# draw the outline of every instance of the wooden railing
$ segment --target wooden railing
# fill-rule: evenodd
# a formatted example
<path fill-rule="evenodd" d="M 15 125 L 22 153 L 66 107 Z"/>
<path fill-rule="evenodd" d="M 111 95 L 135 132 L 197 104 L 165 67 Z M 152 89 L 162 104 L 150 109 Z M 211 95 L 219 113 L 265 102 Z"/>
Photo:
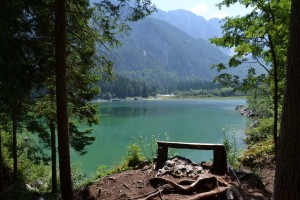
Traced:
<path fill-rule="evenodd" d="M 158 146 L 158 152 L 156 166 L 156 170 L 161 169 L 164 165 L 168 158 L 168 148 L 187 149 L 211 150 L 213 150 L 213 160 L 212 171 L 215 173 L 221 174 L 225 174 L 228 170 L 227 163 L 227 158 L 225 149 L 224 145 L 220 144 L 215 144 L 195 143 L 191 143 L 171 142 L 167 142 L 159 141 L 157 142 Z"/>

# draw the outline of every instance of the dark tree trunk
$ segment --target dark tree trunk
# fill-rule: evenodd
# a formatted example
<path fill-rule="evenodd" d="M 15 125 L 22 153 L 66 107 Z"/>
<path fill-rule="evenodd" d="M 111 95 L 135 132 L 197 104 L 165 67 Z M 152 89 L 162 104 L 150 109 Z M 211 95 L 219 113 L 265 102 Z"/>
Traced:
<path fill-rule="evenodd" d="M 269 40 L 271 51 L 273 63 L 273 69 L 274 71 L 272 77 L 273 75 L 274 86 L 273 103 L 274 107 L 273 126 L 273 134 L 274 146 L 275 160 L 276 158 L 278 142 L 278 108 L 279 96 L 278 92 L 279 88 L 278 73 L 278 65 L 276 53 L 274 43 L 273 45 L 273 40 L 270 34 L 269 35 Z"/>
<path fill-rule="evenodd" d="M 300 138 L 300 83 L 299 79 L 300 75 L 300 0 L 292 0 L 290 32 L 286 78 L 286 83 L 283 112 L 281 123 L 281 133 L 279 138 L 277 159 L 276 166 L 275 186 L 274 197 L 275 200 L 293 200 L 300 199 L 300 144 L 299 146 Z"/>
<path fill-rule="evenodd" d="M 56 70 L 56 91 L 57 113 L 57 119 L 58 141 L 59 164 L 60 178 L 60 185 L 62 197 L 63 200 L 67 200 L 72 199 L 73 195 L 72 186 L 71 175 L 70 158 L 69 135 L 68 120 L 67 101 L 67 97 L 66 64 L 66 0 L 55 0 L 55 56 L 56 62 L 55 66 Z"/>
<path fill-rule="evenodd" d="M 2 139 L 1 126 L 0 128 L 0 192 L 2 192 L 3 188 L 3 164 L 2 149 Z"/>
<path fill-rule="evenodd" d="M 17 110 L 16 105 L 17 104 L 13 103 L 12 119 L 13 133 L 13 145 L 12 143 L 13 151 L 13 182 L 15 182 L 17 181 L 18 167 L 17 150 Z"/>
<path fill-rule="evenodd" d="M 52 194 L 55 195 L 57 194 L 57 179 L 56 162 L 56 144 L 55 123 L 54 119 L 51 119 L 49 124 L 51 137 L 51 152 L 52 170 Z"/>

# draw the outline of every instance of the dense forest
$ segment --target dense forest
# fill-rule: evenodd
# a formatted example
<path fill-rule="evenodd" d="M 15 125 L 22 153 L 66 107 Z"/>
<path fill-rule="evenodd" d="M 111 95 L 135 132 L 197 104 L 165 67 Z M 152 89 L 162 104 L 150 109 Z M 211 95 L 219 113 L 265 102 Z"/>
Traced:
<path fill-rule="evenodd" d="M 194 71 L 194 57 L 188 57 L 192 63 L 183 70 L 178 63 L 173 63 L 183 73 L 194 75 L 188 79 L 182 79 L 172 73 L 165 74 L 159 86 L 137 79 L 131 79 L 117 75 L 112 83 L 106 82 L 104 78 L 113 79 L 113 61 L 108 53 L 121 44 L 119 33 L 131 31 L 129 25 L 146 17 L 156 10 L 150 0 L 121 0 L 115 1 L 103 0 L 91 5 L 88 0 L 41 0 L 39 1 L 1 1 L 0 6 L 0 136 L 0 197 L 6 199 L 32 199 L 43 195 L 48 198 L 69 200 L 74 198 L 73 189 L 77 187 L 75 179 L 82 179 L 81 175 L 71 172 L 70 147 L 81 154 L 86 153 L 86 146 L 91 144 L 95 139 L 91 134 L 91 126 L 98 123 L 97 106 L 91 102 L 96 98 L 106 98 L 134 96 L 148 97 L 160 93 L 174 92 L 182 96 L 216 95 L 223 96 L 247 94 L 249 108 L 257 110 L 259 124 L 247 130 L 247 139 L 248 149 L 240 159 L 241 164 L 253 168 L 269 164 L 276 166 L 274 200 L 285 199 L 289 200 L 300 199 L 299 186 L 299 162 L 300 147 L 297 143 L 300 135 L 300 94 L 299 90 L 300 64 L 300 2 L 296 0 L 267 1 L 263 0 L 222 0 L 218 7 L 229 6 L 239 3 L 252 10 L 243 16 L 225 18 L 222 25 L 223 35 L 210 40 L 213 44 L 225 48 L 233 48 L 235 53 L 229 58 L 220 60 L 217 55 L 208 55 L 212 60 L 200 60 L 204 63 L 214 64 L 214 73 L 206 75 L 211 76 L 220 71 L 213 84 L 195 75 L 202 70 Z M 246 77 L 233 72 L 250 62 L 255 62 L 265 73 L 258 72 L 256 67 L 248 67 Z M 199 48 L 193 40 L 182 33 L 180 38 L 190 43 L 195 49 Z M 148 74 L 156 83 L 155 69 Z M 165 30 L 171 34 L 174 29 L 167 24 Z M 45 156 L 44 149 L 49 150 L 50 154 Z M 28 185 L 35 186 L 30 191 Z M 159 22 L 150 19 L 152 24 Z M 102 91 L 99 97 L 99 84 Z M 81 124 L 88 128 L 83 130 Z M 189 55 L 196 54 L 190 51 Z"/>
<path fill-rule="evenodd" d="M 233 91 L 233 89 L 229 90 L 225 88 L 221 89 L 221 85 L 207 81 L 200 80 L 196 79 L 191 79 L 181 78 L 183 79 L 175 78 L 170 80 L 164 83 L 164 85 L 158 86 L 157 84 L 153 85 L 149 83 L 142 82 L 118 75 L 111 81 L 101 80 L 99 83 L 99 88 L 101 88 L 100 94 L 96 96 L 96 98 L 105 99 L 120 98 L 124 99 L 127 97 L 141 97 L 146 98 L 150 96 L 155 97 L 160 94 L 170 94 L 172 93 L 179 96 L 187 96 L 188 92 L 192 96 L 197 97 L 206 96 L 235 96 L 241 94 Z M 194 93 L 197 89 L 198 93 Z M 202 89 L 203 93 L 200 92 Z"/>

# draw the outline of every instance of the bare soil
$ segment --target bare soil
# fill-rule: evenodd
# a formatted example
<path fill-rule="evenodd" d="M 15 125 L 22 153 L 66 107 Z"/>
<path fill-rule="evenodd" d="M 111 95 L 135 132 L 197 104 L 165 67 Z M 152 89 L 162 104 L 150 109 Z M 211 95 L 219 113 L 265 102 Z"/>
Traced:
<path fill-rule="evenodd" d="M 264 183 L 266 190 L 272 193 L 273 193 L 274 189 L 275 170 L 275 164 L 270 164 L 260 168 L 258 175 L 262 178 L 262 182 Z"/>
<path fill-rule="evenodd" d="M 154 191 L 158 191 L 156 187 L 150 184 L 150 180 L 156 176 L 157 172 L 152 165 L 147 165 L 140 169 L 130 170 L 117 174 L 102 178 L 94 183 L 83 188 L 76 192 L 76 200 L 95 200 L 99 199 L 104 200 L 131 200 L 135 199 L 170 200 L 176 200 L 191 199 L 197 195 L 196 192 L 190 193 L 183 193 L 173 189 L 168 190 L 168 192 L 161 193 L 159 192 L 155 195 L 151 196 Z M 240 172 L 236 172 L 234 176 L 231 172 L 221 177 L 224 180 L 231 186 L 235 188 L 241 196 L 239 199 L 256 200 L 264 200 L 271 199 L 271 192 L 265 189 L 264 185 L 259 176 L 252 173 Z M 200 199 L 214 199 L 218 200 L 223 199 L 230 199 L 225 193 Z M 168 175 L 167 178 L 175 182 L 179 182 L 188 178 L 186 177 L 175 177 Z M 236 176 L 239 178 L 240 183 L 237 181 Z M 234 197 L 233 199 L 238 199 Z"/>

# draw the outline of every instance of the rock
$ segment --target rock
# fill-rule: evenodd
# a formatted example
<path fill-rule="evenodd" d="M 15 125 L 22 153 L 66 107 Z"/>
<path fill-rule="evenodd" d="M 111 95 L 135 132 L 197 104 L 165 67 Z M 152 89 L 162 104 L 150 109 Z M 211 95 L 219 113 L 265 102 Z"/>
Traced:
<path fill-rule="evenodd" d="M 248 107 L 241 105 L 237 105 L 235 108 L 235 110 L 239 110 L 237 111 L 242 115 L 246 116 L 247 117 L 254 117 L 258 116 L 255 109 L 249 109 Z"/>
<path fill-rule="evenodd" d="M 85 200 L 94 200 L 101 195 L 101 188 L 100 188 L 95 185 L 90 185 L 92 186 L 87 186 L 83 189 L 81 193 L 82 193 L 82 199 Z"/>
<path fill-rule="evenodd" d="M 194 177 L 202 173 L 203 169 L 200 164 L 195 163 L 190 161 L 190 160 L 180 157 L 177 156 L 170 160 L 167 160 L 163 168 L 159 169 L 156 176 L 162 176 L 166 174 L 170 174 L 176 177 Z"/>
<path fill-rule="evenodd" d="M 111 176 L 106 178 L 109 180 L 111 180 L 115 181 L 116 179 L 117 178 Z"/>
<path fill-rule="evenodd" d="M 260 124 L 258 120 L 255 120 L 250 126 L 255 128 L 259 126 L 259 124 Z"/>
<path fill-rule="evenodd" d="M 171 160 L 167 160 L 165 165 L 169 167 L 173 167 L 175 164 L 175 162 Z"/>

